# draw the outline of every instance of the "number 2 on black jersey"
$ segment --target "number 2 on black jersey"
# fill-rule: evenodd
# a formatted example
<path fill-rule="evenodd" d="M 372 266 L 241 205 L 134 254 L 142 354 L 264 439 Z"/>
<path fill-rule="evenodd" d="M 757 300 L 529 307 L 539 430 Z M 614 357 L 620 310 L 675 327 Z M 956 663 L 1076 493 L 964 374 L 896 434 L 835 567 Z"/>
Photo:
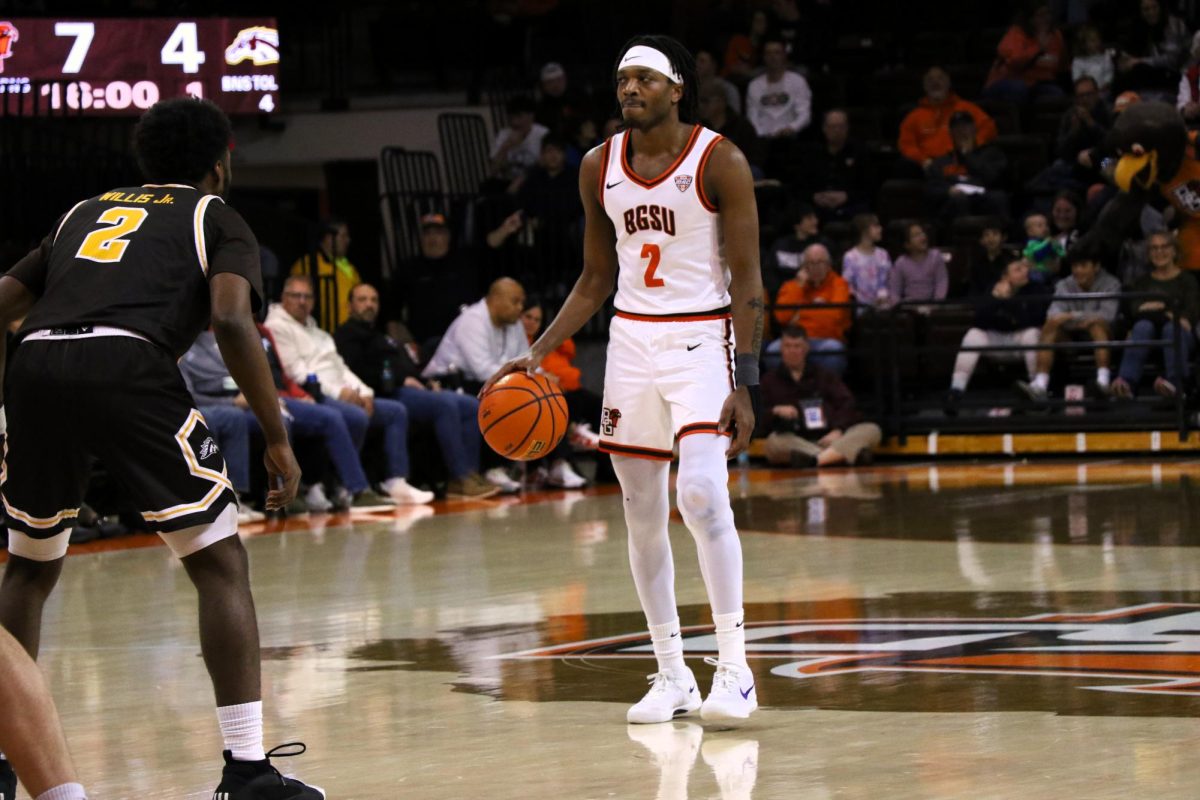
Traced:
<path fill-rule="evenodd" d="M 76 258 L 80 258 L 102 263 L 120 262 L 129 244 L 124 238 L 138 230 L 148 216 L 148 210 L 141 208 L 116 206 L 106 209 L 96 221 L 110 226 L 93 231 L 87 235 L 76 254 Z"/>

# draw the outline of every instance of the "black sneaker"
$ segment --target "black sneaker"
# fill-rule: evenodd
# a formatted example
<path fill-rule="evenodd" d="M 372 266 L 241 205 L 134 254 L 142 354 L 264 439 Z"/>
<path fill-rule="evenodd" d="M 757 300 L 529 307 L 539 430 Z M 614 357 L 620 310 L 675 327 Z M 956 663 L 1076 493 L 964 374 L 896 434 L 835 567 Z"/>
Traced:
<path fill-rule="evenodd" d="M 286 757 L 297 756 L 305 753 L 306 747 L 303 743 L 294 742 L 277 746 L 266 753 L 266 758 L 260 761 L 247 762 L 234 760 L 230 751 L 223 751 L 225 762 L 221 782 L 214 792 L 212 800 L 324 800 L 326 796 L 322 789 L 304 784 L 298 780 L 282 776 L 270 763 L 271 756 Z M 289 752 L 281 752 L 286 748 L 300 748 Z"/>
<path fill-rule="evenodd" d="M 17 782 L 17 778 L 9 762 L 5 759 L 0 759 L 0 800 L 15 800 L 16 796 Z"/>

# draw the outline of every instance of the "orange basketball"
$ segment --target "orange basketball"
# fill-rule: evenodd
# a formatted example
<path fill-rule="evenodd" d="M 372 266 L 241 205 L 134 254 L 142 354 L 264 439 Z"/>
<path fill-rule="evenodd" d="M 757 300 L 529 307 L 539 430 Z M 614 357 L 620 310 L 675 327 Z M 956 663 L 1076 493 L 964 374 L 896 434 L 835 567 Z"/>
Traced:
<path fill-rule="evenodd" d="M 480 429 L 487 444 L 500 455 L 513 460 L 532 460 L 545 456 L 555 448 L 566 433 L 568 421 L 567 403 L 559 388 L 543 376 L 514 371 L 497 381 L 481 398 L 478 415 Z"/>

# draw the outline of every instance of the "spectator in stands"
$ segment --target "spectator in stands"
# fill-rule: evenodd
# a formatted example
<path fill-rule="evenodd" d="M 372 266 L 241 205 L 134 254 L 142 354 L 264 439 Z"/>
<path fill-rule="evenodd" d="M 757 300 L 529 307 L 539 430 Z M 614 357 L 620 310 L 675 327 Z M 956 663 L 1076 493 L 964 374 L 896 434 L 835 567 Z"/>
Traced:
<path fill-rule="evenodd" d="M 890 274 L 889 292 L 892 302 L 942 300 L 948 295 L 949 281 L 946 260 L 941 251 L 930 246 L 929 236 L 922 224 L 914 222 L 906 228 L 905 253 L 897 258 Z"/>
<path fill-rule="evenodd" d="M 922 174 L 932 160 L 946 155 L 954 149 L 948 121 L 954 113 L 962 111 L 972 115 L 976 124 L 976 145 L 983 145 L 993 140 L 997 134 L 995 122 L 980 107 L 953 94 L 949 75 L 942 67 L 934 66 L 927 71 L 923 80 L 925 95 L 914 109 L 901 122 L 898 147 L 905 159 L 918 165 Z"/>
<path fill-rule="evenodd" d="M 348 225 L 340 219 L 330 219 L 322 224 L 316 251 L 300 258 L 291 267 L 290 274 L 294 276 L 307 275 L 317 286 L 321 286 L 320 299 L 336 303 L 336 311 L 331 314 L 323 309 L 322 322 L 330 332 L 348 317 L 349 310 L 346 298 L 349 289 L 361 280 L 357 270 L 347 257 L 348 248 L 351 241 Z M 332 286 L 325 288 L 330 282 Z"/>
<path fill-rule="evenodd" d="M 1022 255 L 1029 261 L 1031 269 L 1030 276 L 1031 281 L 1052 286 L 1061 276 L 1061 260 L 1066 251 L 1052 237 L 1048 219 L 1044 213 L 1032 212 L 1027 215 L 1024 221 L 1024 228 L 1026 240 Z"/>
<path fill-rule="evenodd" d="M 985 96 L 1022 104 L 1027 100 L 1043 97 L 1057 97 L 1065 94 L 1057 81 L 1066 66 L 1066 48 L 1062 32 L 1056 27 L 1054 17 L 1047 0 L 1027 0 L 1024 8 L 998 45 L 996 60 L 988 77 L 984 91 Z"/>
<path fill-rule="evenodd" d="M 790 217 L 794 220 L 792 233 L 778 238 L 768 249 L 762 266 L 764 289 L 771 294 L 776 293 L 783 282 L 795 276 L 801 265 L 805 251 L 813 244 L 821 244 L 828 248 L 829 244 L 820 234 L 820 220 L 814 208 L 807 204 L 802 203 L 792 207 Z"/>
<path fill-rule="evenodd" d="M 746 115 L 760 136 L 768 141 L 768 174 L 780 175 L 791 168 L 792 146 L 797 135 L 809 126 L 811 119 L 812 93 L 804 77 L 790 70 L 785 42 L 776 37 L 769 37 L 763 41 L 763 59 L 765 71 L 748 84 L 746 102 Z"/>
<path fill-rule="evenodd" d="M 1182 69 L 1176 99 L 1176 106 L 1179 110 L 1189 129 L 1196 129 L 1200 124 L 1200 31 L 1192 37 L 1189 60 Z"/>
<path fill-rule="evenodd" d="M 1092 77 L 1083 75 L 1074 82 L 1074 102 L 1061 116 L 1055 142 L 1055 160 L 1033 180 L 1030 189 L 1039 194 L 1047 194 L 1067 189 L 1083 192 L 1091 185 L 1103 179 L 1098 169 L 1101 157 L 1097 152 L 1111 126 L 1112 118 L 1107 104 Z"/>
<path fill-rule="evenodd" d="M 978 243 L 972 248 L 968 257 L 970 278 L 968 292 L 969 296 L 980 296 L 990 293 L 1002 275 L 1008 264 L 1018 257 L 1016 250 L 1004 245 L 1004 231 L 1006 226 L 1000 217 L 993 217 L 987 221 L 981 231 Z"/>
<path fill-rule="evenodd" d="M 1082 203 L 1076 194 L 1068 190 L 1063 190 L 1056 195 L 1051 206 L 1052 238 L 1057 245 L 1065 251 L 1069 250 L 1079 237 L 1079 231 L 1078 226 Z"/>
<path fill-rule="evenodd" d="M 599 435 L 594 430 L 601 417 L 603 403 L 600 395 L 582 386 L 582 370 L 574 364 L 576 349 L 573 339 L 569 337 L 558 348 L 547 356 L 540 365 L 541 372 L 561 389 L 567 402 L 570 421 L 567 438 L 557 451 L 551 454 L 549 468 L 539 468 L 535 481 L 561 488 L 576 488 L 581 485 L 571 477 L 575 474 L 565 456 L 567 449 L 582 451 L 597 451 L 600 443 Z M 540 331 L 544 318 L 544 310 L 539 300 L 528 298 L 520 320 L 528 341 L 531 345 Z M 615 475 L 611 475 L 611 461 L 604 457 L 597 459 L 598 479 L 603 477 L 615 482 Z"/>
<path fill-rule="evenodd" d="M 507 188 L 512 182 L 520 177 L 539 160 L 542 140 L 549 130 L 534 119 L 535 105 L 531 99 L 525 96 L 517 96 L 508 101 L 507 108 L 509 118 L 508 125 L 496 134 L 489 156 L 490 162 L 489 167 L 492 186 Z"/>
<path fill-rule="evenodd" d="M 1131 21 L 1121 26 L 1120 49 L 1116 59 L 1117 75 L 1114 81 L 1114 92 L 1135 91 L 1143 99 L 1173 100 L 1180 80 L 1180 71 L 1189 55 L 1190 36 L 1185 23 L 1180 18 L 1168 13 L 1161 0 L 1139 0 L 1139 14 Z"/>
<path fill-rule="evenodd" d="M 439 213 L 429 213 L 420 218 L 420 255 L 402 264 L 385 309 L 385 320 L 400 319 L 402 308 L 406 311 L 407 325 L 423 350 L 431 352 L 434 339 L 442 334 L 454 320 L 462 307 L 471 303 L 478 297 L 487 272 L 487 253 L 484 249 L 467 246 L 453 247 L 451 233 L 445 216 Z M 522 212 L 515 212 L 486 236 L 487 250 L 495 250 L 524 225 Z"/>
<path fill-rule="evenodd" d="M 849 118 L 844 110 L 834 109 L 825 113 L 822 124 L 823 146 L 807 154 L 801 172 L 801 184 L 806 195 L 810 198 L 824 222 L 850 220 L 854 215 L 869 211 L 869 197 L 872 189 L 869 171 L 869 162 L 864 148 L 857 142 L 851 140 Z"/>
<path fill-rule="evenodd" d="M 890 305 L 890 273 L 893 265 L 887 250 L 878 245 L 883 236 L 883 229 L 877 216 L 869 213 L 856 215 L 853 220 L 858 240 L 854 247 L 846 251 L 843 257 L 842 276 L 849 286 L 855 300 L 860 306 L 884 308 Z M 866 308 L 858 308 L 860 314 Z"/>
<path fill-rule="evenodd" d="M 287 413 L 283 416 L 291 436 L 321 439 L 341 484 L 331 502 L 320 481 L 313 481 L 304 494 L 303 507 L 310 511 L 322 512 L 337 508 L 372 507 L 395 504 L 393 500 L 378 494 L 371 488 L 345 420 L 336 409 L 320 404 L 287 376 L 278 357 L 272 334 L 265 326 L 259 325 L 259 331 L 280 400 Z M 180 370 L 192 394 L 214 433 L 220 428 L 218 442 L 224 452 L 233 484 L 249 489 L 250 448 L 248 434 L 257 430 L 253 415 L 248 413 L 244 396 L 237 390 L 211 332 L 201 335 L 180 361 Z"/>
<path fill-rule="evenodd" d="M 762 413 L 758 425 L 759 435 L 766 434 L 766 457 L 770 464 L 800 467 L 869 463 L 873 448 L 879 444 L 882 434 L 878 425 L 864 421 L 855 407 L 855 397 L 838 376 L 807 360 L 810 348 L 806 332 L 802 326 L 789 326 L 783 330 L 780 340 L 781 365 L 765 374 L 762 379 Z"/>
<path fill-rule="evenodd" d="M 1113 80 L 1114 68 L 1112 56 L 1104 44 L 1100 30 L 1092 24 L 1084 24 L 1077 29 L 1075 39 L 1074 56 L 1071 63 L 1071 77 L 1077 88 L 1080 80 L 1086 77 L 1092 80 L 1099 93 L 1107 94 Z"/>
<path fill-rule="evenodd" d="M 766 150 L 763 142 L 750 122 L 727 105 L 726 94 L 718 84 L 710 82 L 702 82 L 699 86 L 698 96 L 701 122 L 707 127 L 715 131 L 731 141 L 741 150 L 750 164 L 752 173 L 756 179 L 763 178 L 766 159 Z"/>
<path fill-rule="evenodd" d="M 846 334 L 851 324 L 851 311 L 849 307 L 825 309 L 808 307 L 794 308 L 788 306 L 808 306 L 824 304 L 849 304 L 852 299 L 849 287 L 845 280 L 833 270 L 831 257 L 826 245 L 816 243 L 806 247 L 797 275 L 782 285 L 776 298 L 775 319 L 781 327 L 801 326 L 810 334 L 811 359 L 840 378 L 844 373 L 847 365 L 846 354 Z M 777 365 L 781 342 L 777 340 L 767 346 L 765 361 L 772 366 Z"/>
<path fill-rule="evenodd" d="M 597 145 L 602 144 L 602 140 L 598 134 L 595 120 L 588 118 L 575 120 L 569 133 L 568 138 L 566 161 L 569 166 L 577 170 L 587 152 Z"/>
<path fill-rule="evenodd" d="M 545 274 L 542 279 L 565 281 L 573 265 L 579 263 L 582 250 L 582 226 L 583 208 L 580 200 L 578 170 L 566 164 L 566 141 L 551 133 L 543 139 L 540 163 L 528 172 L 519 195 L 521 206 L 533 237 L 534 245 L 540 252 L 544 262 L 556 265 L 560 275 Z"/>
<path fill-rule="evenodd" d="M 494 282 L 484 298 L 464 308 L 443 336 L 433 357 L 423 370 L 422 377 L 445 384 L 460 383 L 464 390 L 473 394 L 506 362 L 519 357 L 528 350 L 528 344 L 521 318 L 524 309 L 525 293 L 520 283 L 509 278 L 501 278 Z M 495 467 L 485 472 L 485 478 L 506 492 L 519 491 L 520 485 L 501 467 Z M 584 480 L 572 471 L 568 463 L 565 470 L 579 480 Z"/>
<path fill-rule="evenodd" d="M 729 38 L 725 53 L 722 75 L 744 84 L 749 81 L 760 62 L 762 44 L 768 30 L 768 17 L 765 11 L 758 8 L 751 12 L 747 33 L 736 33 Z"/>
<path fill-rule="evenodd" d="M 950 153 L 932 160 L 926 169 L 926 193 L 933 208 L 938 210 L 943 220 L 948 223 L 964 215 L 1002 215 L 1008 211 L 1008 197 L 1002 188 L 1007 161 L 1002 150 L 993 144 L 976 145 L 977 135 L 974 118 L 966 111 L 957 111 L 951 117 L 949 123 L 953 147 Z"/>
<path fill-rule="evenodd" d="M 1049 287 L 1029 281 L 1030 266 L 1024 258 L 1011 261 L 989 295 L 978 298 L 973 325 L 963 337 L 962 347 L 1034 346 L 1039 342 L 1047 305 L 1041 298 L 1050 295 Z M 947 416 L 956 416 L 964 393 L 982 354 L 995 361 L 1024 361 L 1030 379 L 1035 375 L 1037 366 L 1037 350 L 987 351 L 960 351 L 955 361 L 950 390 L 946 398 L 944 409 Z"/>
<path fill-rule="evenodd" d="M 556 62 L 548 62 L 540 69 L 538 98 L 534 112 L 534 121 L 545 127 L 549 132 L 564 137 L 578 120 L 590 118 L 592 114 L 592 106 L 591 99 L 585 91 L 569 83 L 567 74 L 562 65 Z"/>
<path fill-rule="evenodd" d="M 313 297 L 311 282 L 305 276 L 292 276 L 285 283 L 281 303 L 270 306 L 265 324 L 275 338 L 279 359 L 289 377 L 303 386 L 322 403 L 330 406 L 342 414 L 357 449 L 361 450 L 368 427 L 383 429 L 388 475 L 382 485 L 386 493 L 399 504 L 419 504 L 431 502 L 434 494 L 411 486 L 406 479 L 409 470 L 407 442 L 408 413 L 402 403 L 391 399 L 376 398 L 373 391 L 349 369 L 338 353 L 332 336 L 318 327 L 311 316 Z"/>
<path fill-rule="evenodd" d="M 372 285 L 364 283 L 354 288 L 350 295 L 351 317 L 334 334 L 337 350 L 351 372 L 360 377 L 378 397 L 389 397 L 401 402 L 414 422 L 433 427 L 450 479 L 447 486 L 447 496 L 478 499 L 492 496 L 500 490 L 479 476 L 479 465 L 481 438 L 477 420 L 479 401 L 474 395 L 444 390 L 421 380 L 419 367 L 405 347 L 376 327 L 379 308 L 379 294 Z"/>
<path fill-rule="evenodd" d="M 1069 252 L 1065 260 L 1072 274 L 1057 282 L 1054 289 L 1054 300 L 1049 306 L 1041 334 L 1042 344 L 1052 344 L 1085 336 L 1093 342 L 1107 342 L 1111 340 L 1111 330 L 1119 309 L 1119 299 L 1089 299 L 1076 296 L 1090 294 L 1112 294 L 1121 292 L 1120 282 L 1102 268 L 1099 250 L 1085 245 Z M 1031 381 L 1018 381 L 1018 387 L 1030 400 L 1043 401 L 1048 395 L 1050 374 L 1055 358 L 1055 350 L 1042 350 L 1037 353 L 1036 371 Z M 1097 370 L 1095 384 L 1101 394 L 1108 394 L 1110 382 L 1110 351 L 1106 348 L 1097 348 L 1094 353 Z"/>
<path fill-rule="evenodd" d="M 1155 378 L 1154 390 L 1163 397 L 1174 397 L 1188 379 L 1195 324 L 1200 315 L 1200 287 L 1193 274 L 1180 268 L 1174 238 L 1169 232 L 1161 231 L 1149 235 L 1149 258 L 1154 270 L 1131 286 L 1132 292 L 1153 293 L 1163 298 L 1140 298 L 1132 301 L 1133 326 L 1128 336 L 1128 342 L 1143 342 L 1160 339 L 1170 342 L 1163 348 L 1164 373 Z M 1134 397 L 1149 350 L 1147 346 L 1125 348 L 1118 375 L 1112 386 L 1113 395 L 1124 398 Z M 1178 355 L 1174 344 L 1177 336 L 1180 346 Z M 1168 305 L 1168 299 L 1175 299 L 1178 305 Z"/>
<path fill-rule="evenodd" d="M 736 114 L 740 116 L 742 112 L 742 106 L 741 93 L 735 85 L 719 76 L 717 70 L 717 61 L 714 53 L 708 49 L 702 48 L 695 51 L 695 61 L 697 85 L 702 87 L 709 84 L 719 89 L 725 98 L 727 108 Z"/>

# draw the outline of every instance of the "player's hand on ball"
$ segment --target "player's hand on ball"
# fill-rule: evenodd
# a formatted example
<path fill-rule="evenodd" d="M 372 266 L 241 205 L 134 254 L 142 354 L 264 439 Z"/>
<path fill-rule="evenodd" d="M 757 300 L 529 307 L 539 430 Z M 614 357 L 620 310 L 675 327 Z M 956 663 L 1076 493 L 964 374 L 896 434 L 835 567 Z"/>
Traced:
<path fill-rule="evenodd" d="M 728 395 L 722 407 L 718 427 L 721 432 L 732 431 L 732 441 L 726 453 L 727 458 L 733 458 L 747 450 L 755 423 L 755 415 L 749 389 L 743 385 Z"/>
<path fill-rule="evenodd" d="M 481 397 L 486 394 L 496 381 L 513 372 L 524 371 L 533 374 L 540 365 L 542 358 L 529 351 L 524 355 L 506 363 L 494 374 L 488 379 L 477 395 Z"/>
<path fill-rule="evenodd" d="M 264 459 L 268 475 L 268 491 L 265 505 L 268 510 L 276 510 L 284 508 L 295 499 L 300 481 L 301 471 L 290 445 L 286 441 L 267 446 Z"/>

